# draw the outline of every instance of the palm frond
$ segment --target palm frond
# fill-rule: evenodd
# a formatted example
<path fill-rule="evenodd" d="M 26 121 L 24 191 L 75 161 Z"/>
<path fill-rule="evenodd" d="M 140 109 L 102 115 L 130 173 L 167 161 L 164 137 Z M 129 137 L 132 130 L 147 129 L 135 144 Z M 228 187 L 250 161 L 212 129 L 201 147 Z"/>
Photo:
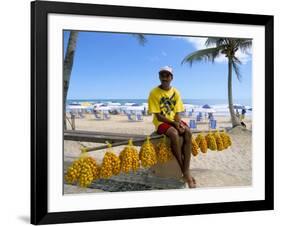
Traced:
<path fill-rule="evenodd" d="M 205 43 L 205 44 L 207 47 L 214 46 L 218 46 L 216 47 L 223 45 L 227 44 L 226 43 L 226 40 L 224 38 L 220 38 L 210 37 L 212 38 L 208 38 Z"/>
<path fill-rule="evenodd" d="M 209 48 L 196 51 L 188 55 L 182 60 L 181 64 L 188 63 L 192 66 L 193 62 L 205 60 L 205 61 L 209 61 L 214 62 L 215 59 L 219 54 L 222 48 L 220 47 L 215 47 L 213 48 Z"/>
<path fill-rule="evenodd" d="M 210 46 L 214 46 L 215 44 L 215 47 L 219 38 L 208 38 L 205 43 L 205 46 L 208 46 L 206 47 Z"/>
<path fill-rule="evenodd" d="M 141 45 L 144 45 L 146 42 L 147 41 L 145 36 L 142 34 L 133 34 L 134 37 L 137 38 L 137 39 Z"/>
<path fill-rule="evenodd" d="M 232 67 L 238 79 L 241 83 L 242 75 L 240 71 L 240 65 L 243 63 L 236 57 L 235 52 L 239 49 L 246 54 L 248 49 L 250 49 L 252 45 L 252 40 L 250 39 L 234 38 L 223 38 L 211 37 L 206 40 L 205 45 L 210 48 L 208 48 L 199 50 L 190 54 L 183 59 L 181 63 L 181 64 L 185 63 L 189 63 L 191 67 L 193 63 L 197 61 L 204 61 L 202 60 L 214 62 L 215 58 L 219 56 L 220 54 L 224 54 L 228 57 L 231 62 Z"/>
<path fill-rule="evenodd" d="M 247 53 L 247 52 L 252 46 L 252 40 L 246 39 L 241 39 L 237 41 L 237 47 L 242 51 L 240 52 L 246 53 Z"/>

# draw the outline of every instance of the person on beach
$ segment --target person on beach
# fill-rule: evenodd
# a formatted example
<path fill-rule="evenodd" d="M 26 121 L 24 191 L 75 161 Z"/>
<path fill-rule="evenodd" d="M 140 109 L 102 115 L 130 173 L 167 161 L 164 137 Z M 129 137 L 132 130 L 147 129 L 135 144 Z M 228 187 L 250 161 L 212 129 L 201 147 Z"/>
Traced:
<path fill-rule="evenodd" d="M 190 130 L 186 123 L 182 120 L 179 113 L 184 111 L 184 107 L 178 90 L 170 85 L 173 78 L 173 72 L 171 67 L 167 66 L 161 68 L 159 72 L 159 77 L 161 84 L 151 90 L 149 95 L 148 102 L 148 111 L 153 114 L 153 123 L 155 127 L 158 134 L 164 134 L 170 138 L 172 151 L 179 164 L 180 167 L 183 174 L 183 178 L 186 182 L 190 188 L 196 188 L 196 183 L 195 179 L 191 176 L 190 169 L 190 165 L 192 142 L 192 135 Z M 181 147 L 179 139 L 181 135 L 184 141 Z"/>
<path fill-rule="evenodd" d="M 244 120 L 245 118 L 246 111 L 243 107 L 241 114 L 241 120 Z"/>

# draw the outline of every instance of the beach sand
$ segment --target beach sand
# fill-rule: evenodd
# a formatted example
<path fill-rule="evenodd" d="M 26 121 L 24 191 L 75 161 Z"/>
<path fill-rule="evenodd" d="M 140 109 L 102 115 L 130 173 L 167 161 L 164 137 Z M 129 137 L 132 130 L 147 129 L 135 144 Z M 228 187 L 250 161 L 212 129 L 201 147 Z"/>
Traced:
<path fill-rule="evenodd" d="M 229 133 L 232 139 L 232 146 L 226 150 L 220 152 L 207 150 L 209 151 L 205 154 L 199 153 L 197 157 L 192 156 L 191 161 L 191 174 L 196 178 L 198 188 L 236 186 L 250 186 L 252 182 L 252 151 L 251 147 L 252 135 L 251 129 L 252 125 L 250 117 L 246 117 L 244 121 L 247 126 L 248 130 L 237 128 L 230 130 Z M 126 115 L 112 115 L 109 120 L 95 120 L 92 115 L 86 115 L 86 117 L 82 119 L 76 119 L 75 123 L 77 130 L 81 130 L 105 132 L 111 132 L 131 134 L 149 135 L 154 131 L 154 127 L 152 123 L 152 116 L 144 116 L 144 120 L 136 122 L 129 121 Z M 79 156 L 80 152 L 80 146 L 79 142 L 73 141 L 64 141 L 64 161 L 65 169 L 73 160 Z M 101 189 L 83 189 L 70 185 L 64 185 L 64 194 L 91 192 L 103 192 Z M 229 117 L 222 116 L 216 117 L 217 121 L 217 129 L 224 128 L 228 129 L 231 128 Z M 99 164 L 101 163 L 106 149 L 90 152 L 90 156 L 94 157 Z M 206 119 L 205 122 L 199 123 L 198 122 L 197 129 L 208 130 L 208 124 Z M 82 142 L 85 146 L 92 147 L 99 146 L 102 144 L 94 143 Z M 123 146 L 113 147 L 113 151 L 117 154 L 125 147 Z M 187 123 L 190 118 L 184 117 L 183 118 Z"/>

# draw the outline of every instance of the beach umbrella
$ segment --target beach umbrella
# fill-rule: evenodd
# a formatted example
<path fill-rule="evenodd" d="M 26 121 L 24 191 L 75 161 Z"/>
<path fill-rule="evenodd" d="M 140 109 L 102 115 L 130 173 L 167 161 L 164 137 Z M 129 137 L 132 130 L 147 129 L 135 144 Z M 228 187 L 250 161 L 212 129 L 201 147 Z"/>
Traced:
<path fill-rule="evenodd" d="M 94 107 L 94 109 L 99 110 L 109 110 L 108 105 L 104 103 L 97 103 L 93 105 Z M 104 108 L 106 109 L 103 109 Z"/>
<path fill-rule="evenodd" d="M 86 106 L 86 109 L 88 110 L 92 110 L 96 107 L 92 105 L 88 106 Z"/>
<path fill-rule="evenodd" d="M 206 104 L 204 105 L 200 108 L 198 110 L 202 112 L 212 113 L 216 112 L 215 111 L 210 105 Z"/>
<path fill-rule="evenodd" d="M 96 108 L 96 110 L 105 111 L 111 110 L 110 109 L 110 108 L 106 106 L 100 106 Z"/>
<path fill-rule="evenodd" d="M 210 109 L 211 107 L 207 104 L 206 104 L 201 107 L 205 109 Z"/>
<path fill-rule="evenodd" d="M 235 109 L 246 109 L 244 105 L 238 104 L 234 104 L 233 107 Z"/>
<path fill-rule="evenodd" d="M 67 109 L 86 109 L 87 107 L 86 106 L 76 105 L 69 105 L 68 104 Z"/>
<path fill-rule="evenodd" d="M 81 105 L 84 106 L 88 107 L 92 105 L 90 102 L 82 102 Z"/>
<path fill-rule="evenodd" d="M 202 108 L 197 108 L 196 111 L 197 112 L 213 113 L 216 112 L 213 108 L 204 108 L 200 107 Z"/>
<path fill-rule="evenodd" d="M 144 106 L 129 106 L 131 107 L 127 107 L 126 110 L 131 111 L 140 111 L 144 110 Z"/>
<path fill-rule="evenodd" d="M 68 105 L 75 106 L 80 106 L 81 104 L 77 102 L 72 102 Z"/>

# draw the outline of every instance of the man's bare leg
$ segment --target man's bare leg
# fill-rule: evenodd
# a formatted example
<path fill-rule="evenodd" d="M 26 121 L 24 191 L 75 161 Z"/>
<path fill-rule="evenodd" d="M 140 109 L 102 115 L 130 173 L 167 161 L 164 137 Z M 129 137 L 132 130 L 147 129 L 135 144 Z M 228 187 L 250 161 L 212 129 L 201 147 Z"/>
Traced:
<path fill-rule="evenodd" d="M 184 159 L 183 160 L 183 177 L 188 184 L 189 188 L 194 188 L 196 187 L 196 183 L 195 179 L 191 176 L 190 169 L 190 164 L 192 145 L 192 135 L 189 128 L 187 127 L 186 127 L 184 132 L 182 135 L 184 139 L 184 143 L 182 147 L 182 151 Z"/>
<path fill-rule="evenodd" d="M 182 157 L 182 153 L 180 143 L 180 138 L 178 132 L 174 127 L 170 127 L 166 132 L 165 134 L 170 138 L 172 151 L 174 155 L 177 160 L 182 172 L 184 172 L 184 165 Z"/>

